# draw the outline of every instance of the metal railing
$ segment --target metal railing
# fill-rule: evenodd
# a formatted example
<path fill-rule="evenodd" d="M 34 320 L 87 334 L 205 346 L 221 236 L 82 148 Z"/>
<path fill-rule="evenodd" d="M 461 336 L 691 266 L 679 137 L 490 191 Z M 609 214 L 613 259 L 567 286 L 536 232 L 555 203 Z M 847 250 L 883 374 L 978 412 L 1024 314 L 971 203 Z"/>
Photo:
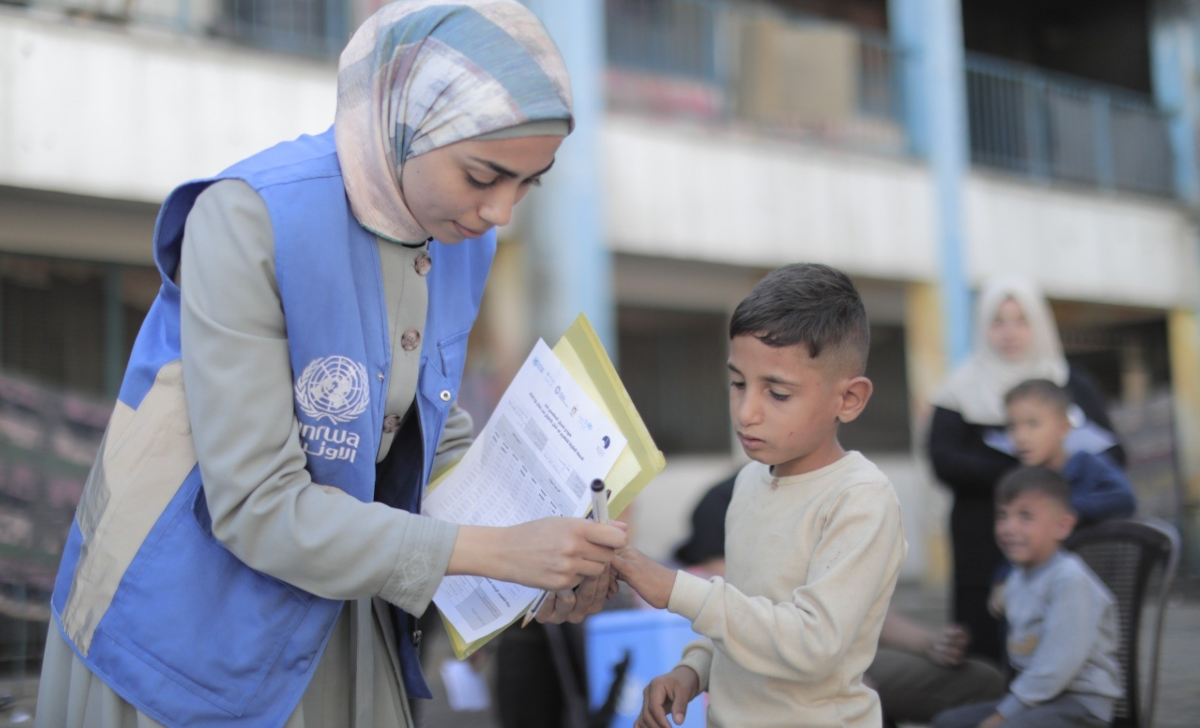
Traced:
<path fill-rule="evenodd" d="M 904 151 L 905 145 L 896 51 L 885 36 L 869 34 L 843 25 L 788 16 L 769 6 L 714 0 L 605 0 L 609 108 L 730 125 L 744 125 L 772 133 L 814 138 L 823 142 Z"/>
<path fill-rule="evenodd" d="M 814 19 L 790 16 L 770 5 L 726 0 L 606 0 L 607 97 L 610 109 L 688 119 L 891 153 L 907 151 L 901 67 L 904 58 L 886 36 Z M 1147 96 L 968 52 L 964 65 L 972 163 L 1044 179 L 1165 196 L 1174 195 L 1174 170 L 1167 115 Z M 350 0 L 28 0 L 31 4 L 109 21 L 157 25 L 188 33 L 224 37 L 261 48 L 327 58 L 335 57 L 347 38 L 355 4 Z"/>
<path fill-rule="evenodd" d="M 345 0 L 27 0 L 32 7 L 55 9 L 72 15 L 120 24 L 132 24 L 163 28 L 189 34 L 219 37 L 263 49 L 324 58 L 336 57 L 348 38 L 351 4 Z"/>
<path fill-rule="evenodd" d="M 1172 151 L 1168 133 L 1168 115 L 1157 108 L 1150 97 L 975 54 L 968 54 L 965 63 L 971 159 L 974 163 L 1044 179 L 1062 180 L 1102 188 L 1169 196 L 1174 194 Z"/>

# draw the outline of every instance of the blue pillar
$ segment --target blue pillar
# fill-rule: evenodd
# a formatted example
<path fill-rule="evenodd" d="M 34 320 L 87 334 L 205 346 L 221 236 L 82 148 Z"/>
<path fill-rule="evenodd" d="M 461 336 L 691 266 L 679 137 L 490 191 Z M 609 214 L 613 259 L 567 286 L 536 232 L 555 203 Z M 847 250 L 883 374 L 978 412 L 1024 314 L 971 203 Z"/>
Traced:
<path fill-rule="evenodd" d="M 934 183 L 935 225 L 939 255 L 939 271 L 944 338 L 948 363 L 952 366 L 962 361 L 970 351 L 972 298 L 968 279 L 963 223 L 964 185 L 968 168 L 968 147 L 960 0 L 889 0 L 889 15 L 892 38 L 900 53 L 900 79 L 904 95 L 905 115 L 910 151 L 928 160 Z"/>
<path fill-rule="evenodd" d="M 1155 7 L 1151 36 L 1151 53 L 1153 92 L 1158 107 L 1168 114 L 1168 128 L 1173 153 L 1175 192 L 1184 201 L 1193 204 L 1200 204 L 1200 182 L 1197 171 L 1196 146 L 1194 132 L 1200 119 L 1197 100 L 1188 80 L 1200 70 L 1200 45 L 1192 16 L 1196 14 L 1189 3 L 1158 2 Z"/>
<path fill-rule="evenodd" d="M 603 0 L 525 0 L 525 4 L 541 18 L 564 56 L 572 83 L 576 128 L 561 147 L 553 170 L 547 175 L 544 187 L 531 194 L 528 208 L 522 211 L 529 218 L 526 228 L 529 250 L 533 331 L 552 344 L 580 312 L 585 312 L 611 357 L 616 358 L 615 318 L 611 290 L 612 266 L 605 239 L 601 145 L 601 131 L 605 114 L 605 24 Z"/>

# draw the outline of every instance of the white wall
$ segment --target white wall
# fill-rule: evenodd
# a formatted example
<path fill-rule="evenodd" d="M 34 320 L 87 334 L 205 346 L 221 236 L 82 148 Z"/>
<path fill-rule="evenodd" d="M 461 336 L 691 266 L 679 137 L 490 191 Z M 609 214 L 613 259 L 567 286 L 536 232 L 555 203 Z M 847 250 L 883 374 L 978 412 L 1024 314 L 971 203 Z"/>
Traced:
<path fill-rule="evenodd" d="M 618 252 L 767 267 L 803 260 L 820 260 L 864 276 L 906 279 L 925 278 L 936 266 L 932 232 L 932 199 L 926 169 L 905 161 L 824 150 L 784 140 L 744 136 L 703 128 L 610 114 L 604 138 L 608 230 L 612 248 Z"/>
<path fill-rule="evenodd" d="M 20 9 L 0 11 L 0 185 L 56 191 L 104 198 L 158 202 L 179 182 L 213 173 L 247 155 L 286 138 L 324 131 L 332 122 L 336 98 L 336 70 L 332 63 L 318 63 L 287 56 L 258 52 L 207 39 L 183 37 L 137 29 L 77 24 L 64 19 L 36 17 Z"/>
<path fill-rule="evenodd" d="M 1180 207 L 1157 199 L 1099 193 L 1085 190 L 1050 189 L 982 173 L 972 174 L 966 190 L 966 228 L 972 277 L 978 280 L 991 273 L 1021 273 L 1035 276 L 1049 295 L 1058 298 L 1166 308 L 1180 306 L 1195 307 L 1200 301 L 1196 278 L 1200 266 L 1195 225 Z"/>
<path fill-rule="evenodd" d="M 800 260 L 816 260 L 836 265 L 855 275 L 896 280 L 937 280 L 938 268 L 931 178 L 919 164 L 637 117 L 610 115 L 605 133 L 607 224 L 613 250 L 634 255 L 696 260 L 733 266 L 772 267 Z M 1150 198 L 1030 184 L 1025 181 L 973 169 L 966 184 L 965 232 L 971 280 L 977 282 L 991 273 L 1020 272 L 1035 276 L 1053 297 L 1161 308 L 1198 303 L 1196 229 L 1181 206 Z"/>

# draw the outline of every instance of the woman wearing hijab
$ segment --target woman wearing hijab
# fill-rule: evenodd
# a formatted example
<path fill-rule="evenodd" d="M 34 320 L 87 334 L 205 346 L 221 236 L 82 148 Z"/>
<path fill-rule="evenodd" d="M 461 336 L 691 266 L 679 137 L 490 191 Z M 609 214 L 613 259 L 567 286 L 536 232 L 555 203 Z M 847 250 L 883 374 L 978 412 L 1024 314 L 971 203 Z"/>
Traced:
<path fill-rule="evenodd" d="M 43 726 L 410 726 L 407 697 L 430 697 L 417 660 L 415 623 L 446 574 L 474 574 L 563 592 L 538 614 L 548 621 L 576 620 L 599 605 L 607 590 L 606 564 L 626 540 L 621 529 L 574 519 L 546 519 L 510 528 L 461 527 L 418 515 L 422 490 L 433 472 L 453 462 L 469 444 L 471 421 L 455 404 L 471 327 L 495 247 L 494 226 L 507 224 L 512 208 L 549 167 L 572 122 L 569 85 L 562 59 L 539 21 L 515 0 L 415 1 L 388 5 L 358 30 L 340 59 L 335 126 L 324 134 L 279 144 L 209 179 L 182 185 L 162 205 L 153 243 L 163 287 L 139 334 L 108 431 L 82 497 L 58 573 L 36 718 Z"/>
<path fill-rule="evenodd" d="M 1001 475 L 1019 463 L 1005 444 L 1005 393 L 1020 382 L 1035 378 L 1047 379 L 1066 387 L 1094 432 L 1104 433 L 1111 454 L 1123 463 L 1123 456 L 1115 440 L 1102 395 L 1083 373 L 1068 367 L 1053 314 L 1046 300 L 1030 280 L 1014 277 L 994 279 L 984 288 L 977 305 L 973 353 L 933 398 L 934 409 L 929 440 L 929 451 L 936 476 L 952 490 L 951 535 L 954 566 L 953 619 L 970 630 L 972 652 L 1001 663 L 1004 653 L 999 623 L 988 613 L 987 602 L 994 575 L 1003 558 L 994 540 L 994 486 Z"/>

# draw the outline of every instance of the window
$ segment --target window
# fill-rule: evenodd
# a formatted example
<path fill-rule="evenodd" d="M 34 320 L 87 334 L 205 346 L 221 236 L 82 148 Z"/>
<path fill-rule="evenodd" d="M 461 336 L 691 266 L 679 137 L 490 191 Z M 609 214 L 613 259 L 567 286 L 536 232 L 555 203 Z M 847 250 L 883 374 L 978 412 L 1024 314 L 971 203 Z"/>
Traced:
<path fill-rule="evenodd" d="M 627 308 L 618 310 L 618 334 L 621 378 L 659 448 L 668 454 L 726 452 L 731 448 L 728 406 L 726 360 L 728 350 L 727 335 L 727 316 L 722 314 Z"/>

